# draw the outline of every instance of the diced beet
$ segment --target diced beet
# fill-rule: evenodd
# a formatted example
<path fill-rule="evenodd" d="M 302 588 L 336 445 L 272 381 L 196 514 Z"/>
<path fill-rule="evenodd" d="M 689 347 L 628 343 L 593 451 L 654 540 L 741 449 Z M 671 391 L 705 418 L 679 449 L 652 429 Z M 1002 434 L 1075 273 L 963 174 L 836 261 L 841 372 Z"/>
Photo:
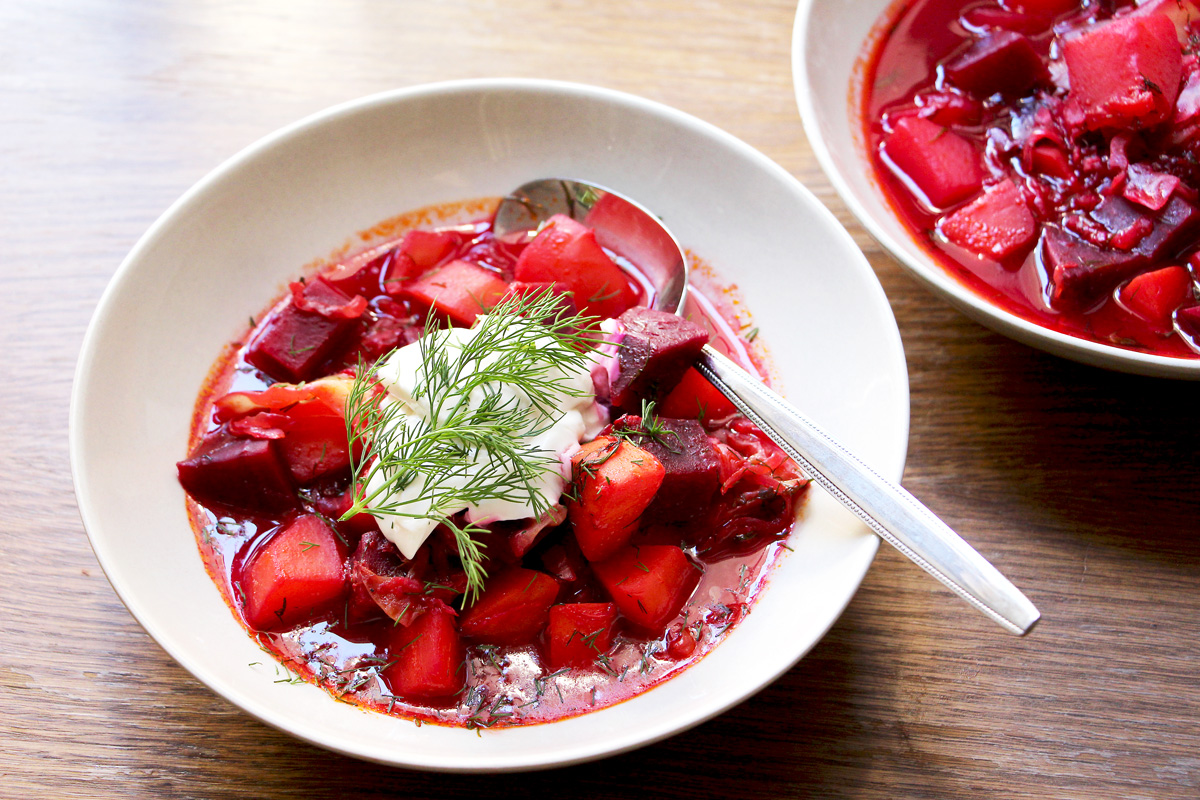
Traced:
<path fill-rule="evenodd" d="M 980 256 L 1000 260 L 1027 249 L 1035 241 L 1037 225 L 1017 185 L 1010 180 L 990 188 L 970 203 L 956 210 L 941 221 L 940 230 L 949 241 Z"/>
<path fill-rule="evenodd" d="M 277 383 L 262 391 L 229 393 L 215 402 L 215 415 L 218 420 L 229 420 L 230 431 L 241 434 L 244 422 L 256 419 L 280 419 L 281 436 L 278 450 L 297 485 L 306 485 L 319 478 L 349 467 L 349 448 L 344 419 L 346 405 L 353 381 L 348 375 L 333 375 L 300 385 Z"/>
<path fill-rule="evenodd" d="M 548 611 L 557 598 L 560 584 L 552 577 L 544 573 L 517 567 L 489 578 L 483 591 L 476 601 L 460 614 L 459 629 L 464 636 L 498 644 L 520 644 L 531 640 L 546 626 Z"/>
<path fill-rule="evenodd" d="M 662 417 L 682 419 L 717 420 L 724 419 L 737 411 L 736 406 L 693 367 L 689 367 L 674 390 L 669 393 L 656 410 Z"/>
<path fill-rule="evenodd" d="M 627 546 L 610 559 L 592 565 L 593 571 L 620 611 L 631 623 L 648 631 L 660 631 L 678 615 L 698 583 L 700 572 L 689 560 L 681 548 L 670 545 L 646 545 L 639 547 Z"/>
<path fill-rule="evenodd" d="M 316 377 L 318 368 L 332 356 L 347 336 L 358 325 L 355 319 L 328 315 L 298 308 L 295 295 L 290 303 L 273 316 L 255 335 L 247 350 L 246 357 L 249 362 L 274 378 L 294 382 L 310 380 Z M 302 292 L 322 307 L 350 304 L 352 299 L 320 278 L 309 281 Z"/>
<path fill-rule="evenodd" d="M 1102 301 L 1113 288 L 1138 269 L 1139 258 L 1134 254 L 1100 248 L 1056 226 L 1046 225 L 1042 237 L 1047 270 L 1050 274 L 1050 305 L 1059 310 L 1088 311 Z"/>
<path fill-rule="evenodd" d="M 616 317 L 637 302 L 638 291 L 632 281 L 597 243 L 594 231 L 566 215 L 554 215 L 521 253 L 514 269 L 514 279 L 526 282 L 555 282 L 570 291 L 575 304 L 582 314 L 604 318 Z"/>
<path fill-rule="evenodd" d="M 595 663 L 596 658 L 612 645 L 617 612 L 616 606 L 611 603 L 572 603 L 553 606 L 550 610 L 547 631 L 547 645 L 550 671 L 556 671 L 565 667 L 585 667 Z"/>
<path fill-rule="evenodd" d="M 332 528 L 320 516 L 309 514 L 298 517 L 291 523 L 275 532 L 242 569 L 240 585 L 245 598 L 243 612 L 247 623 L 255 629 L 264 630 L 291 626 L 326 608 L 345 596 L 347 586 L 343 550 Z"/>
<path fill-rule="evenodd" d="M 179 480 L 185 490 L 200 502 L 216 502 L 241 508 L 271 512 L 288 508 L 296 505 L 296 497 L 288 470 L 280 454 L 279 440 L 235 438 L 223 429 L 218 429 L 204 438 L 187 458 L 177 464 Z"/>
<path fill-rule="evenodd" d="M 497 274 L 479 265 L 456 259 L 426 274 L 403 287 L 406 294 L 436 309 L 460 326 L 471 326 L 478 315 L 494 307 L 508 291 L 508 284 Z"/>
<path fill-rule="evenodd" d="M 1170 327 L 1173 313 L 1193 292 L 1192 277 L 1186 268 L 1179 266 L 1170 266 L 1135 276 L 1119 290 L 1119 298 L 1125 307 L 1160 328 L 1164 329 Z"/>
<path fill-rule="evenodd" d="M 1177 195 L 1173 195 L 1161 211 L 1154 213 L 1119 196 L 1106 197 L 1089 216 L 1100 225 L 1114 243 L 1114 247 L 1100 247 L 1070 234 L 1056 226 L 1046 226 L 1043 238 L 1047 268 L 1051 275 L 1051 305 L 1057 309 L 1085 311 L 1095 306 L 1122 282 L 1152 263 L 1159 262 L 1184 245 L 1200 223 L 1200 211 Z M 1137 237 L 1126 242 L 1126 249 L 1118 249 L 1115 245 L 1135 231 Z"/>
<path fill-rule="evenodd" d="M 1164 13 L 1118 17 L 1086 28 L 1081 34 L 1064 37 L 1062 48 L 1070 83 L 1069 104 L 1080 112 L 1087 129 L 1137 129 L 1155 125 L 1169 118 L 1173 112 L 1182 73 L 1182 55 L 1174 23 Z"/>
<path fill-rule="evenodd" d="M 996 93 L 1015 95 L 1049 78 L 1049 72 L 1028 38 L 1016 32 L 1000 30 L 973 41 L 966 51 L 954 57 L 943 66 L 946 77 L 956 86 L 979 96 L 986 97 Z"/>
<path fill-rule="evenodd" d="M 411 698 L 444 698 L 457 694 L 466 683 L 466 649 L 455 627 L 453 615 L 444 612 L 432 611 L 423 614 L 409 626 L 396 626 L 392 628 L 387 648 L 390 664 L 382 673 L 394 695 Z"/>
<path fill-rule="evenodd" d="M 631 413 L 638 413 L 643 400 L 660 402 L 675 388 L 686 371 L 695 361 L 709 337 L 707 331 L 700 325 L 673 314 L 643 307 L 634 307 L 622 314 L 619 319 L 626 330 L 618 355 L 619 372 L 611 387 L 612 405 Z"/>
<path fill-rule="evenodd" d="M 643 516 L 646 522 L 673 523 L 688 522 L 709 514 L 713 498 L 720 486 L 720 463 L 715 447 L 701 424 L 697 420 L 658 418 L 657 427 L 663 431 L 662 435 L 638 438 L 639 445 L 661 462 L 664 472 L 662 483 Z"/>
<path fill-rule="evenodd" d="M 888 161 L 933 207 L 946 208 L 978 192 L 985 177 L 980 154 L 968 140 L 941 126 L 920 117 L 904 117 L 896 121 L 893 131 L 884 138 L 881 151 Z"/>
<path fill-rule="evenodd" d="M 657 458 L 645 450 L 623 439 L 602 436 L 584 445 L 572 456 L 574 498 L 568 501 L 568 514 L 573 526 L 576 540 L 583 554 L 592 561 L 608 558 L 627 542 L 636 531 L 640 517 L 653 500 L 663 480 L 664 468 Z"/>
<path fill-rule="evenodd" d="M 1174 194 L 1160 211 L 1153 213 L 1120 197 L 1108 197 L 1089 215 L 1102 225 L 1113 236 L 1130 229 L 1142 220 L 1148 220 L 1151 224 L 1146 235 L 1140 237 L 1132 248 L 1132 253 L 1149 261 L 1157 261 L 1165 258 L 1173 251 L 1180 247 L 1200 222 L 1200 212 L 1190 203 Z"/>

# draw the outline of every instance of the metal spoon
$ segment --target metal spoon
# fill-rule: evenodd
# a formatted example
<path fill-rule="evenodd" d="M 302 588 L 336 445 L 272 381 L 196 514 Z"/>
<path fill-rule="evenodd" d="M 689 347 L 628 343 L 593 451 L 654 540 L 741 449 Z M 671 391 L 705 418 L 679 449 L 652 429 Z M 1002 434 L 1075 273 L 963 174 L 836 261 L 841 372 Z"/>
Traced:
<path fill-rule="evenodd" d="M 879 475 L 757 379 L 707 345 L 695 367 L 781 447 L 816 482 L 867 524 L 873 531 L 977 609 L 1010 632 L 1021 635 L 1030 631 L 1041 615 L 1030 601 L 1002 574 L 911 494 Z M 539 224 L 555 214 L 565 214 L 595 229 L 598 242 L 638 266 L 655 286 L 654 308 L 679 314 L 687 292 L 688 266 L 682 248 L 656 216 L 626 198 L 596 185 L 571 180 L 543 179 L 524 184 L 500 202 L 493 229 L 498 237 L 511 240 L 534 236 Z"/>

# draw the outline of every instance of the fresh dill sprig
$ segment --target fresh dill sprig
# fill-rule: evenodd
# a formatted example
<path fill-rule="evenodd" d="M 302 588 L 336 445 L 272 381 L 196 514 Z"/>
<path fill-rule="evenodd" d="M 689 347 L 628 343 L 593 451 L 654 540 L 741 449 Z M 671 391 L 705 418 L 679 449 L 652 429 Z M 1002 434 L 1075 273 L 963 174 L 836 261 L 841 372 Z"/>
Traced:
<path fill-rule="evenodd" d="M 641 427 L 641 435 L 667 446 L 666 441 L 667 437 L 679 438 L 679 433 L 667 427 L 661 422 L 661 418 L 655 414 L 655 402 L 643 399 L 640 416 L 642 420 Z"/>
<path fill-rule="evenodd" d="M 679 452 L 677 446 L 680 438 L 678 432 L 666 426 L 655 412 L 655 402 L 643 399 L 641 404 L 640 423 L 636 426 L 614 426 L 612 434 L 619 439 L 626 439 L 639 446 L 649 441 L 656 442 L 671 452 Z"/>
<path fill-rule="evenodd" d="M 484 529 L 457 516 L 459 511 L 491 500 L 528 504 L 536 518 L 548 510 L 549 503 L 536 487 L 543 474 L 560 469 L 557 456 L 533 446 L 532 439 L 552 426 L 562 414 L 558 407 L 564 398 L 584 395 L 569 382 L 588 367 L 597 342 L 595 318 L 567 313 L 558 295 L 548 288 L 525 296 L 513 296 L 477 319 L 471 337 L 464 340 L 436 327 L 432 314 L 420 341 L 420 364 L 410 402 L 394 399 L 380 382 L 379 371 L 391 353 L 372 366 L 359 364 L 347 403 L 346 421 L 355 487 L 355 500 L 343 519 L 365 511 L 379 518 L 390 516 L 432 520 L 453 532 L 467 579 L 466 602 L 471 603 L 486 579 L 483 548 L 478 536 Z"/>

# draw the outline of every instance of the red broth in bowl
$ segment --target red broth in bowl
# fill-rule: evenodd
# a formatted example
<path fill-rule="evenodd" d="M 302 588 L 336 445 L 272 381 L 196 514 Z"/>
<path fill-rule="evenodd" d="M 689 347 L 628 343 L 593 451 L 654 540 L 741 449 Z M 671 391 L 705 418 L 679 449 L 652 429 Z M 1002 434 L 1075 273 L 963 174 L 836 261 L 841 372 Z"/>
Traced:
<path fill-rule="evenodd" d="M 920 0 L 898 4 L 886 16 L 866 58 L 863 124 L 877 178 L 901 219 L 942 266 L 995 305 L 1045 327 L 1080 338 L 1152 354 L 1184 358 L 1200 357 L 1200 68 L 1200 8 L 1191 0 L 1076 2 L 1072 0 Z"/>
<path fill-rule="evenodd" d="M 232 611 L 277 663 L 278 681 L 309 680 L 342 700 L 416 721 L 479 728 L 547 722 L 603 708 L 643 692 L 702 658 L 746 614 L 783 551 L 808 485 L 778 448 L 689 366 L 704 341 L 744 357 L 744 341 L 701 295 L 689 306 L 691 320 L 648 310 L 649 291 L 632 266 L 599 247 L 586 226 L 558 217 L 525 246 L 497 241 L 487 217 L 467 224 L 433 225 L 445 210 L 415 212 L 362 236 L 373 243 L 301 278 L 219 358 L 196 403 L 189 454 L 177 467 L 205 565 Z M 482 423 L 501 425 L 517 412 L 505 384 L 536 395 L 540 380 L 558 372 L 527 373 L 525 363 L 543 358 L 586 384 L 587 392 L 554 395 L 597 416 L 544 470 L 560 481 L 544 499 L 514 513 L 513 499 L 532 484 L 503 484 L 501 503 L 483 487 L 497 482 L 502 447 L 483 447 Z M 412 486 L 443 487 L 421 519 L 393 516 Z M 481 380 L 456 357 L 485 335 L 495 343 L 480 359 L 506 378 Z M 413 386 L 389 378 L 413 354 L 419 355 Z M 461 416 L 418 413 L 469 395 Z M 553 412 L 533 425 L 540 430 L 569 414 Z M 422 446 L 438 436 L 450 443 L 441 449 Z M 452 473 L 464 481 L 434 479 Z"/>

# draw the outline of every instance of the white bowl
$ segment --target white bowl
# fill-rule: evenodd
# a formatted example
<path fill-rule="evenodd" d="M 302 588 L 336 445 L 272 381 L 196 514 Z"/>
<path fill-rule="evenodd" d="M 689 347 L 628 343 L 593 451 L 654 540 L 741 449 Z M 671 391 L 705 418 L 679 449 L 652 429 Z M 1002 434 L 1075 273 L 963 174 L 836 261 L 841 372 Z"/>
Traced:
<path fill-rule="evenodd" d="M 592 180 L 621 190 L 659 212 L 686 245 L 737 283 L 771 350 L 779 381 L 794 401 L 888 477 L 899 480 L 907 447 L 908 387 L 900 339 L 884 294 L 860 252 L 832 216 L 791 175 L 734 137 L 678 111 L 628 95 L 585 86 L 524 79 L 445 83 L 382 94 L 339 106 L 294 124 L 239 153 L 186 193 L 153 225 L 122 264 L 100 302 L 82 350 L 71 404 L 71 455 L 78 503 L 97 557 L 125 605 L 167 652 L 204 683 L 254 716 L 315 744 L 376 762 L 445 771 L 505 771 L 574 763 L 634 748 L 697 724 L 748 697 L 791 667 L 831 626 L 855 592 L 877 549 L 877 540 L 827 496 L 813 496 L 789 552 L 753 612 L 716 651 L 678 677 L 628 702 L 575 719 L 528 727 L 476 732 L 411 722 L 342 704 L 314 686 L 278 683 L 262 652 L 235 620 L 202 567 L 173 465 L 185 454 L 191 411 L 199 388 L 221 348 L 308 263 L 332 253 L 353 234 L 386 218 L 427 205 L 501 194 L 535 177 L 562 175 Z"/>
<path fill-rule="evenodd" d="M 795 91 L 806 135 L 817 158 L 841 198 L 870 234 L 921 283 L 976 321 L 1015 340 L 1062 357 L 1105 368 L 1151 376 L 1200 380 L 1200 360 L 1157 356 L 1081 339 L 1045 328 L 990 303 L 939 265 L 899 219 L 875 178 L 858 112 L 864 90 L 862 53 L 869 36 L 877 36 L 880 17 L 896 7 L 896 0 L 799 0 L 793 33 L 792 58 Z"/>

